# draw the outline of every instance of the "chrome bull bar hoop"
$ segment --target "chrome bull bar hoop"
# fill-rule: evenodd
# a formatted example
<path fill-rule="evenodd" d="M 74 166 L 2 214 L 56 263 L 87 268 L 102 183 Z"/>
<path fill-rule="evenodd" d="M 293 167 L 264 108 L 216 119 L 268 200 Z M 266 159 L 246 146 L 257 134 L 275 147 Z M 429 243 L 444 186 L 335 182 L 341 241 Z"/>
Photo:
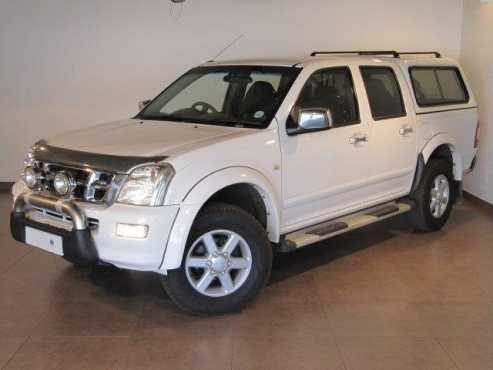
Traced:
<path fill-rule="evenodd" d="M 23 193 L 18 196 L 14 204 L 14 213 L 23 213 L 30 207 L 37 207 L 64 214 L 68 216 L 72 219 L 73 226 L 75 230 L 84 230 L 88 228 L 88 221 L 86 216 L 80 208 L 73 202 L 67 199 L 59 198 L 29 192 L 27 193 Z"/>

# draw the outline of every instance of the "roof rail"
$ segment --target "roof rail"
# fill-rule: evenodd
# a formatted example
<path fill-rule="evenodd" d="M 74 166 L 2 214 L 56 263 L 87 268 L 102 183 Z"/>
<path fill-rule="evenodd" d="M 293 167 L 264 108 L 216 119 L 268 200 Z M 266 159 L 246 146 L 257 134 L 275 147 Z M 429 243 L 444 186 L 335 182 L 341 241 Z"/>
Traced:
<path fill-rule="evenodd" d="M 339 54 L 348 54 L 367 55 L 390 55 L 394 57 L 395 58 L 399 58 L 399 53 L 395 51 L 391 50 L 389 51 L 315 51 L 310 54 L 310 56 L 324 55 Z"/>
<path fill-rule="evenodd" d="M 390 55 L 396 58 L 400 58 L 401 55 L 433 55 L 437 58 L 441 58 L 441 54 L 437 51 L 421 52 L 399 52 L 391 50 L 386 51 L 315 51 L 310 54 L 310 56 L 325 55 L 349 54 L 366 55 Z"/>
<path fill-rule="evenodd" d="M 429 55 L 427 54 L 433 55 L 437 58 L 441 58 L 441 54 L 439 52 L 435 51 L 431 51 L 429 52 L 399 52 L 398 55 Z"/>

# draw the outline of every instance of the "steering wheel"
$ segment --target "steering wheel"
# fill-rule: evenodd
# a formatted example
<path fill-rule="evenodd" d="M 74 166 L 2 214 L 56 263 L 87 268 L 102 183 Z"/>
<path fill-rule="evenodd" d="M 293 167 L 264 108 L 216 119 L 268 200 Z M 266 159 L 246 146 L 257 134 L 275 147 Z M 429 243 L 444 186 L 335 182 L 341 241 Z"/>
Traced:
<path fill-rule="evenodd" d="M 211 114 L 218 113 L 218 111 L 210 104 L 206 102 L 200 101 L 198 102 L 197 102 L 192 105 L 192 109 L 193 109 L 200 113 L 206 113 Z"/>

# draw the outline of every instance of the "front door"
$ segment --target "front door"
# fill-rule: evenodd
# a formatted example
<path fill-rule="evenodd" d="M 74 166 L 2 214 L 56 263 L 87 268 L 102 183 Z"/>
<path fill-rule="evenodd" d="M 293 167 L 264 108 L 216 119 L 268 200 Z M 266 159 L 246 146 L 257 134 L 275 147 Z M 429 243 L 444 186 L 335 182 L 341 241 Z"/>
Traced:
<path fill-rule="evenodd" d="M 369 124 L 360 119 L 360 108 L 358 102 L 362 98 L 355 92 L 363 89 L 355 89 L 352 76 L 357 70 L 344 66 L 317 70 L 308 77 L 296 101 L 294 109 L 303 108 L 322 108 L 330 110 L 333 120 L 333 126 L 328 130 L 288 136 L 286 132 L 281 132 L 281 138 L 283 178 L 283 231 L 289 231 L 322 221 L 365 201 L 370 195 L 365 185 L 370 172 Z"/>

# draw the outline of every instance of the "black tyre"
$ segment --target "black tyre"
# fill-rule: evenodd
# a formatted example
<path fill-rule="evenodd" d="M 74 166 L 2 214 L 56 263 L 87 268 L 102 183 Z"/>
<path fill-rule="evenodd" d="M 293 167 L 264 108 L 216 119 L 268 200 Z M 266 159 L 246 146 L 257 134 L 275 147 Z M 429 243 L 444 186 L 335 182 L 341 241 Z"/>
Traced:
<path fill-rule="evenodd" d="M 452 209 L 454 197 L 453 177 L 451 164 L 444 160 L 438 159 L 432 159 L 427 164 L 418 189 L 410 196 L 416 202 L 416 207 L 412 215 L 412 221 L 417 230 L 428 232 L 437 231 L 443 227 L 449 218 Z"/>
<path fill-rule="evenodd" d="M 163 285 L 170 298 L 181 308 L 187 311 L 198 314 L 218 314 L 239 311 L 253 300 L 266 284 L 269 278 L 272 264 L 272 248 L 263 228 L 255 218 L 238 207 L 220 203 L 210 205 L 201 212 L 195 221 L 189 236 L 180 268 L 168 271 L 168 275 L 163 278 Z"/>

